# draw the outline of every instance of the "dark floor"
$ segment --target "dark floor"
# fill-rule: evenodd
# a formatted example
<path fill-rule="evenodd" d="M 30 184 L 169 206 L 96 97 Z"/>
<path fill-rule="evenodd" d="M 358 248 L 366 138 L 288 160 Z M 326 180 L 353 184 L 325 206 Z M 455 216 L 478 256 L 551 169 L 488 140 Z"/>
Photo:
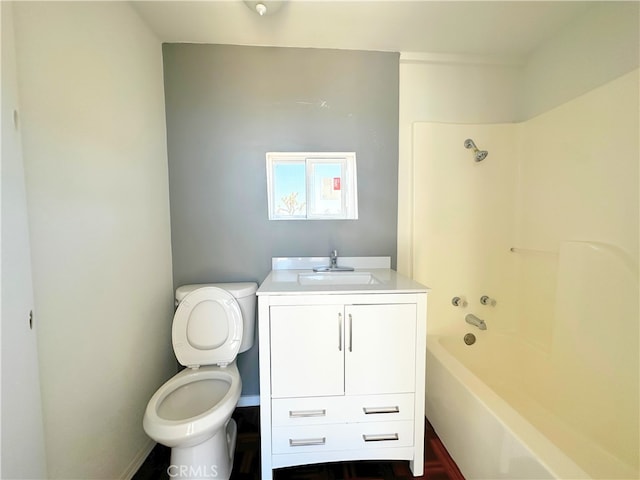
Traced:
<path fill-rule="evenodd" d="M 464 480 L 464 478 L 427 421 L 425 439 L 425 471 L 422 477 L 412 477 L 408 461 L 360 461 L 320 464 L 278 469 L 274 471 L 274 480 L 384 480 L 397 479 Z M 259 407 L 242 407 L 235 410 L 233 417 L 238 425 L 238 433 L 234 464 L 231 480 L 255 480 L 260 478 L 260 458 Z M 132 480 L 151 480 L 170 479 L 168 472 L 170 452 L 169 448 L 158 444 L 135 475 Z"/>

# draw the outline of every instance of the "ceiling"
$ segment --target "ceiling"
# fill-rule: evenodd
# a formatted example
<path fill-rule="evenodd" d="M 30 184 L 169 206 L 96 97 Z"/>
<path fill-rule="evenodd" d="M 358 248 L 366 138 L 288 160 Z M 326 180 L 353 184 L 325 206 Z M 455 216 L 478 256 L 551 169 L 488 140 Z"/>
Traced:
<path fill-rule="evenodd" d="M 402 0 L 390 1 L 289 0 L 284 2 L 262 0 L 267 6 L 267 15 L 261 17 L 251 8 L 256 2 L 237 0 L 164 1 L 135 1 L 131 2 L 142 17 L 163 42 L 176 43 L 200 43 L 348 49 L 449 54 L 487 55 L 522 58 L 596 3 L 591 1 L 457 1 Z"/>

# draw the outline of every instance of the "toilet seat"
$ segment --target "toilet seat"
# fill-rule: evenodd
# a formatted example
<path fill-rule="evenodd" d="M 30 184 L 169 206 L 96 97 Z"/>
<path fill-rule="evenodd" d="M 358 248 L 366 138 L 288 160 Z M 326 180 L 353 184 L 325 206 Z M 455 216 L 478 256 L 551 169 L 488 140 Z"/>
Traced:
<path fill-rule="evenodd" d="M 210 286 L 197 289 L 187 294 L 178 306 L 174 317 L 172 329 L 172 340 L 174 352 L 180 364 L 193 368 L 197 368 L 201 365 L 217 365 L 224 367 L 233 361 L 237 356 L 243 336 L 243 323 L 241 310 L 235 298 L 227 291 L 217 287 Z"/>

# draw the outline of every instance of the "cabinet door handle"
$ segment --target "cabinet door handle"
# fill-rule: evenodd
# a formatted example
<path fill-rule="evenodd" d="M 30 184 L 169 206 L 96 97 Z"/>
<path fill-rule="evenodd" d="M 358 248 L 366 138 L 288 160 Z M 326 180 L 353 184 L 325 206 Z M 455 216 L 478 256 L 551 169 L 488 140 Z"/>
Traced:
<path fill-rule="evenodd" d="M 319 409 L 317 410 L 307 410 L 293 411 L 289 411 L 289 418 L 313 417 L 319 417 L 326 416 L 326 409 Z"/>
<path fill-rule="evenodd" d="M 297 439 L 289 439 L 289 443 L 290 447 L 308 446 L 312 446 L 323 445 L 326 443 L 326 437 L 318 437 L 320 438 Z"/>
<path fill-rule="evenodd" d="M 339 344 L 339 351 L 342 351 L 342 329 L 343 331 L 342 324 L 342 313 L 339 313 L 338 315 L 339 319 L 338 326 L 339 326 L 338 330 L 339 336 L 338 334 Z"/>
<path fill-rule="evenodd" d="M 363 407 L 363 411 L 365 415 L 376 414 L 380 414 L 399 413 L 399 410 L 400 411 L 398 406 L 393 406 L 389 407 Z"/>
<path fill-rule="evenodd" d="M 392 434 L 372 434 L 368 435 L 363 433 L 363 440 L 366 442 L 389 441 L 396 441 L 400 439 L 397 432 Z"/>
<path fill-rule="evenodd" d="M 353 322 L 352 318 L 352 314 L 349 314 L 349 352 L 352 352 L 352 336 L 353 338 L 352 325 Z"/>

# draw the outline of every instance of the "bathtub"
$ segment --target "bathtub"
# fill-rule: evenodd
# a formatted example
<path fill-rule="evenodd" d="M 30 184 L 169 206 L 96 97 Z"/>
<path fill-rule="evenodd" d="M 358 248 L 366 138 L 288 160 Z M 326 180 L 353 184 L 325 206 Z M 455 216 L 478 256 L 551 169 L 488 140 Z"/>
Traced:
<path fill-rule="evenodd" d="M 552 356 L 509 335 L 469 329 L 476 337 L 474 345 L 466 345 L 461 334 L 449 336 L 427 335 L 427 350 L 426 415 L 466 479 L 638 479 L 638 417 L 616 420 L 616 411 L 600 414 L 609 408 L 601 398 L 594 398 L 595 405 L 591 405 L 588 391 L 578 389 L 579 398 L 566 397 L 564 392 L 576 390 L 562 385 Z M 637 405 L 619 407 L 637 410 Z"/>

